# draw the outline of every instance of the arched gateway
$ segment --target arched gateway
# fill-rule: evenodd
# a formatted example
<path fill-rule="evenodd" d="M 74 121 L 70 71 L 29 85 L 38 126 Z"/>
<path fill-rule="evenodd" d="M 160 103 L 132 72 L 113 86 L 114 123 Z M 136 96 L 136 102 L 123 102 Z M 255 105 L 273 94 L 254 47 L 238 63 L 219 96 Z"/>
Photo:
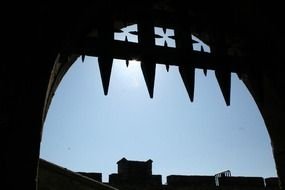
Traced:
<path fill-rule="evenodd" d="M 282 65 L 284 58 L 282 50 L 284 39 L 280 24 L 282 20 L 282 12 L 277 4 L 264 4 L 260 2 L 240 2 L 223 4 L 216 2 L 186 2 L 167 0 L 137 1 L 108 1 L 104 0 L 91 3 L 70 3 L 62 5 L 55 3 L 39 3 L 28 6 L 27 4 L 19 5 L 20 9 L 11 6 L 10 14 L 18 13 L 5 23 L 4 30 L 6 56 L 10 59 L 2 63 L 0 68 L 1 100 L 1 113 L 0 122 L 3 129 L 1 139 L 1 168 L 4 174 L 4 181 L 8 186 L 29 189 L 36 189 L 37 169 L 42 128 L 45 117 L 52 97 L 60 81 L 68 69 L 79 56 L 98 56 L 104 91 L 107 95 L 113 57 L 129 60 L 136 59 L 141 61 L 142 69 L 150 96 L 153 96 L 155 69 L 155 64 L 165 64 L 167 69 L 170 65 L 177 65 L 191 101 L 194 101 L 194 69 L 198 68 L 214 70 L 223 94 L 226 104 L 230 106 L 230 73 L 235 72 L 246 85 L 253 96 L 264 118 L 271 140 L 273 153 L 279 178 L 284 188 L 285 168 L 285 116 L 283 95 L 284 79 L 282 73 Z M 138 43 L 114 40 L 114 33 L 133 24 L 137 24 L 137 31 L 128 31 L 137 37 Z M 211 53 L 193 51 L 191 33 L 211 46 Z M 160 46 L 156 44 L 156 39 L 161 38 L 175 40 L 176 47 L 169 47 L 166 41 Z M 14 175 L 21 172 L 21 183 L 15 183 Z M 163 35 L 159 36 L 154 27 L 160 28 Z"/>

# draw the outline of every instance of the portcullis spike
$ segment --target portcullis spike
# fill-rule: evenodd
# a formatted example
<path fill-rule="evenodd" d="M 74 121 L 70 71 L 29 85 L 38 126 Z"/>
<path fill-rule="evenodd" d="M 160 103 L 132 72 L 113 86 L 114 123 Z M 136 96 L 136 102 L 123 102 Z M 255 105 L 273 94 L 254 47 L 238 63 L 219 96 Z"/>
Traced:
<path fill-rule="evenodd" d="M 82 62 L 86 61 L 85 60 L 85 55 L 83 55 L 85 54 L 81 55 Z"/>
<path fill-rule="evenodd" d="M 108 56 L 100 56 L 99 58 L 98 56 L 98 61 L 101 77 L 104 93 L 106 96 L 108 93 L 109 84 L 110 80 L 112 67 L 113 62 L 113 58 Z"/>
<path fill-rule="evenodd" d="M 223 71 L 225 70 L 221 71 L 217 70 L 215 72 L 216 77 L 218 82 L 223 95 L 227 106 L 231 105 L 230 104 L 230 100 L 231 84 L 231 73 L 228 71 Z"/>
<path fill-rule="evenodd" d="M 180 67 L 179 65 L 179 70 L 180 74 L 185 86 L 189 97 L 191 102 L 193 102 L 194 98 L 194 94 L 195 78 L 195 68 L 193 66 L 189 65 L 181 65 Z"/>
<path fill-rule="evenodd" d="M 141 63 L 141 67 L 143 74 L 148 90 L 150 97 L 151 98 L 153 98 L 154 86 L 155 76 L 156 68 L 156 64 L 151 62 L 147 62 L 144 60 L 142 60 Z"/>

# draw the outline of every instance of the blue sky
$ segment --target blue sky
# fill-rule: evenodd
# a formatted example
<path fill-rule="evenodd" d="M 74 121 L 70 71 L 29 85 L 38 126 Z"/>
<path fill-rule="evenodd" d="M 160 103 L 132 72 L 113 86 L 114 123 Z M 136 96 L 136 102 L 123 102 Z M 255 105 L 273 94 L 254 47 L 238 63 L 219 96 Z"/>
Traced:
<path fill-rule="evenodd" d="M 64 77 L 53 98 L 44 126 L 41 148 L 40 157 L 74 171 L 102 172 L 104 181 L 108 181 L 108 175 L 117 172 L 116 162 L 123 157 L 132 160 L 153 160 L 153 174 L 163 174 L 163 182 L 167 175 L 173 174 L 190 175 L 213 175 L 221 171 L 230 169 L 234 176 L 256 176 L 267 177 L 276 176 L 276 172 L 269 137 L 263 119 L 253 99 L 241 81 L 237 78 L 236 74 L 232 74 L 231 106 L 226 106 L 213 71 L 208 71 L 206 78 L 201 70 L 196 69 L 195 93 L 193 104 L 189 99 L 177 67 L 171 67 L 167 73 L 164 65 L 157 65 L 157 72 L 155 82 L 154 98 L 150 99 L 138 62 L 131 62 L 128 68 L 123 60 L 114 61 L 108 96 L 104 96 L 97 60 L 95 57 L 86 57 L 85 62 L 76 61 Z"/>
<path fill-rule="evenodd" d="M 104 181 L 108 181 L 108 175 L 117 172 L 116 162 L 124 157 L 130 160 L 153 160 L 153 174 L 163 174 L 163 182 L 165 182 L 165 177 L 172 174 L 187 175 L 213 175 L 225 170 L 231 170 L 233 176 L 252 176 L 269 177 L 276 176 L 276 172 L 269 137 L 262 117 L 253 99 L 243 83 L 237 78 L 236 74 L 232 74 L 231 105 L 227 107 L 213 72 L 209 70 L 206 78 L 202 70 L 196 69 L 195 89 L 194 102 L 190 101 L 177 67 L 171 66 L 167 73 L 164 65 L 157 65 L 155 83 L 154 98 L 150 100 L 140 67 L 140 63 L 136 61 L 131 61 L 128 69 L 124 60 L 114 60 L 108 96 L 104 96 L 98 64 L 96 57 L 86 57 L 85 62 L 77 60 L 64 77 L 56 92 L 51 104 L 44 126 L 40 157 L 74 171 L 93 172 L 102 172 Z M 169 48 L 175 48 L 175 40 L 170 38 L 175 35 L 175 30 L 154 27 L 154 33 L 161 36 L 155 39 L 155 45 L 162 46 L 166 43 Z M 122 29 L 113 35 L 115 40 L 127 41 L 138 44 L 138 36 L 131 32 L 137 32 L 137 25 L 133 24 Z M 193 50 L 200 51 L 202 45 L 205 52 L 210 52 L 210 47 L 192 34 Z"/>

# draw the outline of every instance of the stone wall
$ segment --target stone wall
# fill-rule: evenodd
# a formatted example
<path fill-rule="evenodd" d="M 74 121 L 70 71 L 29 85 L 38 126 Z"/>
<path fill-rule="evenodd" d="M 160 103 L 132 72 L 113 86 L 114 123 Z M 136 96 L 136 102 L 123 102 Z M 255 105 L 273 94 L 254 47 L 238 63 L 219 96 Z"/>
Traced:
<path fill-rule="evenodd" d="M 215 178 L 214 176 L 191 176 L 173 175 L 169 175 L 171 176 L 167 176 L 167 184 L 166 189 L 169 190 L 187 190 L 191 189 L 196 190 L 207 190 L 216 189 Z"/>
<path fill-rule="evenodd" d="M 279 182 L 278 178 L 274 177 L 270 178 L 266 178 L 265 181 L 266 186 L 266 190 L 277 190 L 281 189 L 279 187 Z"/>
<path fill-rule="evenodd" d="M 151 162 L 147 161 L 143 162 L 123 160 L 123 162 L 118 162 L 118 169 L 120 165 L 122 170 L 118 170 L 118 173 L 109 175 L 109 182 L 104 184 L 102 182 L 102 173 L 97 173 L 79 172 L 77 173 L 48 162 L 44 160 L 40 160 L 39 169 L 39 190 L 118 190 L 116 189 L 125 190 L 280 190 L 278 178 L 274 177 L 270 178 L 254 177 L 228 176 L 218 177 L 218 184 L 214 176 L 182 175 L 173 175 L 167 176 L 167 183 L 162 185 L 162 175 L 152 175 L 151 169 Z"/>
<path fill-rule="evenodd" d="M 51 163 L 44 160 L 40 160 L 39 165 L 39 171 L 38 189 L 41 190 L 118 190 L 110 186 L 104 184 L 93 179 L 66 169 Z"/>
<path fill-rule="evenodd" d="M 265 183 L 263 178 L 261 177 L 223 177 L 219 178 L 219 188 L 222 190 L 265 190 Z"/>

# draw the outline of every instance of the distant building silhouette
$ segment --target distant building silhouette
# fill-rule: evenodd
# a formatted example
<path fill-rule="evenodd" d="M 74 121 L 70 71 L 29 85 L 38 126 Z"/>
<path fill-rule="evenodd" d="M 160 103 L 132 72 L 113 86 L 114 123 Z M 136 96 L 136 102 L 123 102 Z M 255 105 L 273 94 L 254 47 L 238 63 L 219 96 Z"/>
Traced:
<path fill-rule="evenodd" d="M 109 183 L 110 185 L 120 189 L 129 190 L 140 190 L 144 189 L 153 190 L 158 190 L 162 189 L 162 179 L 161 175 L 152 175 L 152 160 L 148 160 L 144 162 L 142 161 L 130 161 L 125 158 L 122 158 L 121 160 L 117 162 L 118 166 L 118 174 L 111 174 L 109 177 Z"/>
<path fill-rule="evenodd" d="M 217 174 L 212 176 L 182 175 L 173 175 L 167 176 L 167 183 L 162 185 L 162 175 L 152 175 L 152 160 L 142 161 L 133 161 L 123 158 L 117 162 L 118 168 L 118 173 L 109 175 L 109 182 L 102 183 L 102 173 L 86 172 L 74 172 L 61 167 L 41 159 L 39 166 L 39 185 L 38 183 L 39 190 L 92 190 L 90 189 L 98 190 L 129 190 L 279 190 L 279 183 L 278 178 L 274 177 L 265 179 L 261 177 L 250 177 L 232 176 L 229 170 Z"/>
<path fill-rule="evenodd" d="M 285 84 L 284 69 L 284 48 L 285 41 L 283 25 L 285 12 L 281 1 L 189 1 L 167 0 L 135 1 L 121 0 L 115 1 L 107 0 L 81 2 L 77 1 L 62 2 L 58 1 L 33 2 L 21 1 L 16 8 L 14 2 L 7 5 L 4 9 L 13 14 L 5 14 L 1 32 L 5 40 L 1 40 L 4 51 L 3 56 L 9 61 L 2 61 L 0 67 L 0 84 L 1 88 L 0 99 L 0 120 L 2 140 L 1 147 L 0 170 L 4 174 L 2 180 L 11 189 L 23 189 L 36 190 L 41 139 L 45 120 L 51 103 L 57 88 L 68 70 L 79 57 L 92 56 L 98 57 L 98 63 L 100 70 L 104 94 L 108 93 L 113 59 L 129 60 L 134 59 L 141 61 L 141 67 L 150 97 L 153 97 L 154 91 L 156 64 L 164 64 L 168 70 L 170 65 L 177 66 L 190 99 L 194 101 L 195 79 L 195 69 L 214 70 L 218 82 L 226 104 L 230 106 L 231 84 L 231 73 L 236 73 L 247 87 L 256 103 L 264 120 L 270 138 L 276 169 L 280 184 L 285 188 L 285 103 L 284 88 Z M 154 26 L 163 28 L 165 34 L 167 29 L 175 29 L 175 38 L 176 48 L 168 48 L 155 45 L 156 34 L 154 30 Z M 138 32 L 128 31 L 138 37 L 138 43 L 114 40 L 114 33 L 125 27 L 129 24 L 138 23 Z M 200 39 L 210 44 L 211 54 L 195 51 L 192 46 L 191 34 L 195 34 Z M 16 171 L 24 171 L 26 175 L 21 175 L 22 183 L 15 183 L 14 175 Z M 167 34 L 162 38 L 171 38 L 173 34 Z M 15 13 L 20 16 L 14 17 Z M 18 161 L 20 154 L 21 162 Z"/>

